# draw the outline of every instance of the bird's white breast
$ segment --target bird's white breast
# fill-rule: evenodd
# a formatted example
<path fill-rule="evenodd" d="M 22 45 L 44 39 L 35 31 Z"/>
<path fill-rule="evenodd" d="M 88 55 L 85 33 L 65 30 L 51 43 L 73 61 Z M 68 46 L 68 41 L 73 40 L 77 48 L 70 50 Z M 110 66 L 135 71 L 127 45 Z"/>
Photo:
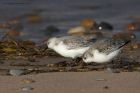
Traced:
<path fill-rule="evenodd" d="M 107 55 L 104 53 L 102 53 L 97 50 L 94 51 L 94 53 L 93 62 L 102 63 L 106 62 L 110 62 L 115 56 L 117 56 L 120 51 L 120 49 L 119 49 L 115 51 L 114 51 Z"/>
<path fill-rule="evenodd" d="M 65 57 L 76 58 L 77 57 L 81 57 L 85 51 L 89 49 L 89 47 L 85 47 L 73 49 L 69 49 L 68 50 L 67 45 L 63 44 L 63 42 L 60 42 L 57 46 L 53 47 L 55 48 L 53 49 L 61 55 Z"/>

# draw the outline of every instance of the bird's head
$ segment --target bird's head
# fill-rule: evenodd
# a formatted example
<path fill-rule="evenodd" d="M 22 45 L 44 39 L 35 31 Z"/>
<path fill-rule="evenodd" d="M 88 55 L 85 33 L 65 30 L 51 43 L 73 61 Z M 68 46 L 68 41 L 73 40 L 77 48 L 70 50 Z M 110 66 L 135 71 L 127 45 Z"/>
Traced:
<path fill-rule="evenodd" d="M 85 63 L 89 63 L 94 61 L 92 59 L 94 58 L 94 54 L 91 52 L 88 51 L 84 53 L 82 58 Z"/>
<path fill-rule="evenodd" d="M 51 37 L 53 38 L 48 39 L 47 44 L 48 48 L 52 48 L 51 49 L 56 45 L 57 39 L 56 37 Z"/>

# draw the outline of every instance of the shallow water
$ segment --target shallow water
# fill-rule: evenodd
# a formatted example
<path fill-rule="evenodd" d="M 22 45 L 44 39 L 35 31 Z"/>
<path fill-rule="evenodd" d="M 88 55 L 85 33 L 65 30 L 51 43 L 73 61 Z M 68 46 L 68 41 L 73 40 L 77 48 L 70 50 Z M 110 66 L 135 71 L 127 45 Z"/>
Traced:
<path fill-rule="evenodd" d="M 139 12 L 140 6 L 140 0 L 0 0 L 0 14 L 1 12 L 0 18 L 0 22 L 4 22 L 14 17 L 23 15 L 31 12 L 35 10 L 41 10 L 39 13 L 43 19 L 43 22 L 42 22 L 38 24 L 31 25 L 27 25 L 27 23 L 23 18 L 22 23 L 22 24 L 24 28 L 22 31 L 26 33 L 28 33 L 21 37 L 25 39 L 30 39 L 35 41 L 39 41 L 45 37 L 44 33 L 42 30 L 43 28 L 44 30 L 47 26 L 52 25 L 56 26 L 61 30 L 59 34 L 65 34 L 69 28 L 73 27 L 74 26 L 79 25 L 80 21 L 85 18 L 92 18 L 96 20 L 97 22 L 104 21 L 111 23 L 114 26 L 115 30 L 113 31 L 123 31 L 125 25 L 135 19 L 133 18 L 139 16 L 140 16 L 140 10 Z M 6 31 L 4 29 L 0 29 L 1 36 L 3 35 L 2 33 Z"/>

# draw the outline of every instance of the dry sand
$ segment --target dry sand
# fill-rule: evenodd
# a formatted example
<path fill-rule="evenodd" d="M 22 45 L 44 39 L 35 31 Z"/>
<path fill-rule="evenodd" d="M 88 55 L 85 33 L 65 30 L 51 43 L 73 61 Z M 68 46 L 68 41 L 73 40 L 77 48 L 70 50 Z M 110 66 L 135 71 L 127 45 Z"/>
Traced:
<path fill-rule="evenodd" d="M 49 73 L 45 73 L 33 75 L 14 76 L 0 76 L 0 93 L 25 93 L 28 91 L 23 91 L 21 88 L 28 85 L 34 88 L 33 90 L 27 92 L 32 93 L 140 93 L 140 84 L 139 86 L 140 80 L 140 72 L 127 72 L 115 73 L 111 73 L 103 71 L 93 71 L 91 72 L 65 72 Z M 27 78 L 35 80 L 35 82 L 30 84 L 24 84 L 20 82 L 24 79 Z M 101 79 L 101 81 L 96 80 L 98 79 Z M 105 80 L 102 80 L 103 79 Z"/>

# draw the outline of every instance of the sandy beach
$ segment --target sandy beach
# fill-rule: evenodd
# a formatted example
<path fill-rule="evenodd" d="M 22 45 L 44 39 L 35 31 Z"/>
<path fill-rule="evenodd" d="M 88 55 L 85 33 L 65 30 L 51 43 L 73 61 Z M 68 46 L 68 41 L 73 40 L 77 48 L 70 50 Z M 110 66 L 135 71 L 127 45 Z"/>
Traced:
<path fill-rule="evenodd" d="M 27 93 L 25 92 L 34 93 L 139 93 L 140 89 L 139 83 L 140 81 L 140 73 L 138 72 L 127 72 L 115 73 L 111 73 L 104 71 L 94 71 L 90 72 L 66 72 L 48 73 L 36 74 L 32 75 L 14 76 L 0 76 L 0 82 L 1 80 L 0 87 L 0 93 Z M 21 81 L 26 78 L 31 79 L 35 81 L 34 83 L 28 84 L 23 84 Z M 22 87 L 26 87 L 24 86 L 30 86 L 34 89 L 32 90 L 28 91 L 24 91 L 23 92 Z"/>

